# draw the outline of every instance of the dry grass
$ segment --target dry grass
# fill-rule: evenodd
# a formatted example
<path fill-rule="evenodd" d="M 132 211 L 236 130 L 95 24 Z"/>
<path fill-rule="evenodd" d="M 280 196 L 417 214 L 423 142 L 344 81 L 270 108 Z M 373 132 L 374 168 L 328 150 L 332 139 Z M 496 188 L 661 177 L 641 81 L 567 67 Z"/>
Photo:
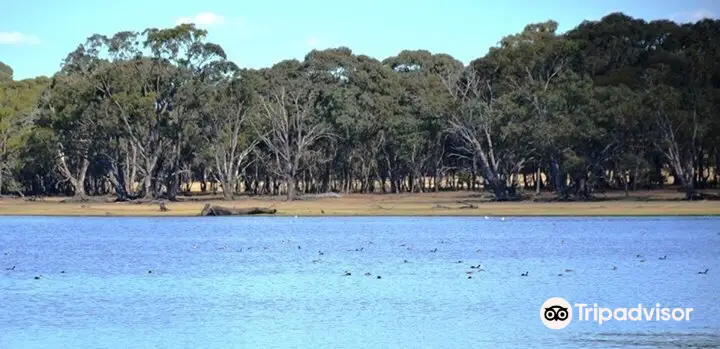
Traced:
<path fill-rule="evenodd" d="M 503 203 L 495 202 L 487 202 L 477 194 L 466 192 L 387 195 L 346 195 L 340 198 L 327 198 L 289 202 L 273 197 L 248 198 L 232 201 L 212 200 L 177 202 L 166 203 L 169 211 L 161 213 L 158 204 L 110 203 L 100 202 L 78 203 L 62 203 L 60 198 L 46 198 L 40 201 L 27 201 L 20 199 L 0 199 L 0 215 L 98 216 L 197 216 L 206 202 L 233 207 L 276 207 L 279 215 L 318 216 L 396 216 L 411 215 L 434 216 L 621 216 L 664 215 L 720 215 L 720 201 L 685 202 L 681 200 L 683 194 L 670 190 L 639 193 L 625 199 L 621 193 L 607 194 L 604 201 L 586 202 L 535 202 L 531 201 Z M 464 203 L 470 202 L 474 207 L 469 208 Z"/>

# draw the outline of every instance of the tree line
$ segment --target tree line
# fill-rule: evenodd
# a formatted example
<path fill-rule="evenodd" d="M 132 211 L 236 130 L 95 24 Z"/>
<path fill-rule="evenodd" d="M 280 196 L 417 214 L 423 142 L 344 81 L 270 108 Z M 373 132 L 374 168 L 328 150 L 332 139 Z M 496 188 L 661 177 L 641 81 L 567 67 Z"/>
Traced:
<path fill-rule="evenodd" d="M 228 60 L 221 46 L 206 41 L 207 32 L 188 23 L 172 28 L 120 32 L 110 36 L 95 34 L 71 52 L 55 75 L 14 82 L 11 68 L 0 62 L 0 193 L 28 195 L 72 195 L 82 200 L 91 195 L 115 195 L 118 200 L 174 198 L 188 192 L 192 183 L 200 183 L 203 192 L 220 190 L 228 200 L 239 194 L 286 195 L 290 200 L 300 193 L 344 192 L 389 193 L 453 190 L 486 190 L 498 200 L 519 200 L 528 192 L 552 191 L 561 199 L 587 199 L 608 188 L 631 190 L 663 186 L 669 173 L 690 199 L 701 197 L 699 189 L 719 187 L 720 159 L 720 46 L 720 21 L 707 19 L 683 25 L 667 20 L 645 21 L 614 12 L 598 21 L 587 21 L 561 35 L 554 21 L 527 25 L 522 32 L 505 37 L 484 56 L 465 64 L 447 54 L 434 54 L 424 50 L 407 50 L 381 61 L 343 47 L 309 52 L 302 61 L 290 59 L 262 69 L 243 69 Z"/>

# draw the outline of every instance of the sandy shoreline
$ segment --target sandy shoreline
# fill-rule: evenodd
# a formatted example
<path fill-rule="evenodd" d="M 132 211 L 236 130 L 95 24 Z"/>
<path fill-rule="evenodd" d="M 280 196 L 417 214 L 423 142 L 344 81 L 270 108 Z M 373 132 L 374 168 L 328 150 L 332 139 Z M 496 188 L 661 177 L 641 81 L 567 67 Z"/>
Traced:
<path fill-rule="evenodd" d="M 275 207 L 279 216 L 505 216 L 697 216 L 720 215 L 720 201 L 703 201 L 689 202 L 680 200 L 681 194 L 669 191 L 653 191 L 627 198 L 616 195 L 605 195 L 603 201 L 583 202 L 541 202 L 533 201 L 511 202 L 484 202 L 476 193 L 464 192 L 403 194 L 392 195 L 353 194 L 335 198 L 325 198 L 288 202 L 276 197 L 245 198 L 233 201 L 213 200 L 167 202 L 168 212 L 161 212 L 157 204 L 118 203 L 106 202 L 62 203 L 63 198 L 45 198 L 39 201 L 30 201 L 14 198 L 0 198 L 0 216 L 198 216 L 203 206 L 208 203 L 231 207 Z"/>

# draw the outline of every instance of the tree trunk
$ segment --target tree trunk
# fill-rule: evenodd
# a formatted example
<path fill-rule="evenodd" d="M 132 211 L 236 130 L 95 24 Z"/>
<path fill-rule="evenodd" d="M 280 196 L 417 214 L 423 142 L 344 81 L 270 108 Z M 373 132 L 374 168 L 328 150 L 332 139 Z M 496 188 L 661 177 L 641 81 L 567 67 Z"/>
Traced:
<path fill-rule="evenodd" d="M 136 185 L 138 168 L 137 159 L 137 149 L 135 145 L 131 144 L 132 155 L 133 156 L 129 157 L 130 161 L 128 161 L 129 171 L 129 177 L 126 181 L 126 190 L 128 194 L 134 196 L 136 192 Z M 124 173 L 128 173 L 127 171 Z"/>
<path fill-rule="evenodd" d="M 233 183 L 226 178 L 226 179 L 220 181 L 221 188 L 223 192 L 223 198 L 226 200 L 233 200 L 234 196 Z"/>
<path fill-rule="evenodd" d="M 295 176 L 291 174 L 286 176 L 287 192 L 287 201 L 292 201 L 295 199 L 296 189 L 296 185 Z"/>
<path fill-rule="evenodd" d="M 584 199 L 589 199 L 590 197 L 587 189 L 585 176 L 584 175 L 579 178 L 578 179 L 578 188 L 577 192 L 579 196 L 580 196 Z"/>
<path fill-rule="evenodd" d="M 127 189 L 123 167 L 115 163 L 114 162 L 111 166 L 110 176 L 109 177 L 115 191 L 117 201 L 124 201 L 128 200 L 129 196 Z"/>
<path fill-rule="evenodd" d="M 144 199 L 151 199 L 153 195 L 152 180 L 152 176 L 148 173 L 144 178 L 143 180 L 144 184 Z"/>
<path fill-rule="evenodd" d="M 716 188 L 720 188 L 720 147 L 716 146 L 715 155 L 715 184 Z"/>
<path fill-rule="evenodd" d="M 5 159 L 7 151 L 7 145 L 8 137 L 9 137 L 7 133 L 4 133 L 2 142 L 2 146 L 0 149 L 0 195 L 2 195 L 3 189 L 3 173 L 6 165 L 5 164 Z"/>
<path fill-rule="evenodd" d="M 84 185 L 86 176 L 90 163 L 89 157 L 85 154 L 82 158 L 80 165 L 76 173 L 72 172 L 68 165 L 61 146 L 59 146 L 58 150 L 59 169 L 67 181 L 69 181 L 73 188 L 74 196 L 83 200 L 87 199 Z"/>
<path fill-rule="evenodd" d="M 629 174 L 626 173 L 623 177 L 624 186 L 625 196 L 628 197 L 629 197 Z"/>
<path fill-rule="evenodd" d="M 87 197 L 85 189 L 85 182 L 88 166 L 89 168 L 90 163 L 89 159 L 85 158 L 82 164 L 76 179 L 71 177 L 71 183 L 74 187 L 75 193 L 75 197 L 80 199 L 84 201 Z"/>
<path fill-rule="evenodd" d="M 557 195 L 563 198 L 567 197 L 566 186 L 566 181 L 565 174 L 561 170 L 559 164 L 557 160 L 553 158 L 551 162 L 551 173 L 553 180 L 553 185 Z"/>
<path fill-rule="evenodd" d="M 202 168 L 200 182 L 201 193 L 206 193 L 208 188 L 207 187 L 207 169 L 205 165 L 203 164 L 202 163 L 201 168 Z"/>
<path fill-rule="evenodd" d="M 324 192 L 328 192 L 330 189 L 330 165 L 326 165 L 325 168 L 322 178 L 321 183 L 321 191 Z"/>

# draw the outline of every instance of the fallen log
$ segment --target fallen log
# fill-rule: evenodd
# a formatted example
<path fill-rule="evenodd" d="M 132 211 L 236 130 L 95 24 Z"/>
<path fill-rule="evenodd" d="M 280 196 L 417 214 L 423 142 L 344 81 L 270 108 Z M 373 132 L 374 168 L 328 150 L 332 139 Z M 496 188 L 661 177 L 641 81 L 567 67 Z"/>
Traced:
<path fill-rule="evenodd" d="M 464 205 L 458 208 L 462 209 L 477 209 L 478 207 L 478 206 L 467 201 L 458 201 L 458 203 Z"/>
<path fill-rule="evenodd" d="M 200 214 L 202 216 L 237 216 L 246 215 L 269 214 L 274 214 L 278 211 L 273 208 L 252 207 L 250 208 L 233 208 L 214 205 L 206 204 Z"/>

